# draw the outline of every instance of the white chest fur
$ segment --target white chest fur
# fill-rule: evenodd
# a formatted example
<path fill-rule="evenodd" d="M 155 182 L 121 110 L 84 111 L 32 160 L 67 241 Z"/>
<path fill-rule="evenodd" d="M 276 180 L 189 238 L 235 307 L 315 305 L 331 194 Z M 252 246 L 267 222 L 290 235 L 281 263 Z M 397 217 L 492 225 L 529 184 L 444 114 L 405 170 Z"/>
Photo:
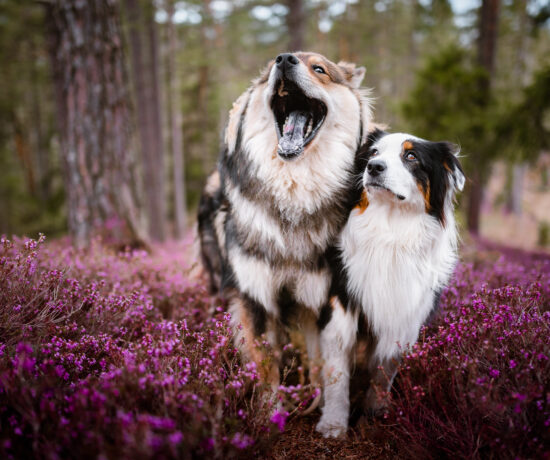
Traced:
<path fill-rule="evenodd" d="M 357 210 L 353 211 L 341 235 L 340 243 L 343 259 L 348 275 L 348 290 L 359 303 L 377 340 L 376 354 L 378 359 L 388 359 L 399 353 L 399 346 L 404 347 L 415 342 L 421 325 L 425 322 L 432 308 L 435 294 L 448 280 L 455 265 L 457 237 L 455 223 L 452 213 L 448 213 L 447 225 L 443 227 L 431 216 L 401 209 L 387 204 L 372 203 L 362 214 Z"/>

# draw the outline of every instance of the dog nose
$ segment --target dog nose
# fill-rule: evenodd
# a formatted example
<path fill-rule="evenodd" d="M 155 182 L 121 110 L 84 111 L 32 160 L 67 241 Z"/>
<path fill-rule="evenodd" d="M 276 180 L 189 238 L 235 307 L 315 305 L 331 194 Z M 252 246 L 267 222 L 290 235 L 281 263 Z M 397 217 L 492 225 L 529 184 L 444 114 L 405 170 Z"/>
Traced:
<path fill-rule="evenodd" d="M 387 169 L 386 163 L 384 161 L 376 159 L 374 159 L 369 161 L 367 165 L 367 169 L 370 175 L 373 176 L 377 176 L 385 170 Z"/>
<path fill-rule="evenodd" d="M 290 53 L 285 53 L 278 55 L 275 61 L 277 66 L 278 67 L 282 69 L 291 67 L 298 64 L 299 61 L 298 61 L 297 57 Z"/>

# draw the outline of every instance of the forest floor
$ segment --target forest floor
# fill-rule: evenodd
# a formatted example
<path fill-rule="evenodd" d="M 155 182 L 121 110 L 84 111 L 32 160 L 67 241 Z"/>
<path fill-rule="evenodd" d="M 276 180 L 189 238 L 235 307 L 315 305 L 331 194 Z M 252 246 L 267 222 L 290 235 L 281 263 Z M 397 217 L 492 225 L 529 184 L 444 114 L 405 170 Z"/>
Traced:
<path fill-rule="evenodd" d="M 352 426 L 345 439 L 325 440 L 314 431 L 319 411 L 303 417 L 298 414 L 314 397 L 316 391 L 303 383 L 299 348 L 287 347 L 295 362 L 277 396 L 282 404 L 275 407 L 252 364 L 243 364 L 232 340 L 229 317 L 221 300 L 209 296 L 203 282 L 195 276 L 197 265 L 188 241 L 155 246 L 150 254 L 97 239 L 88 250 L 76 250 L 65 239 L 50 242 L 22 239 L 0 241 L 0 458 L 318 458 L 546 458 L 550 458 L 550 255 L 474 240 L 461 247 L 461 259 L 451 283 L 442 296 L 441 311 L 433 323 L 422 331 L 420 340 L 406 356 L 395 381 L 390 407 L 382 418 L 366 421 L 353 409 Z M 355 384 L 361 386 L 361 368 L 357 366 Z M 351 407 L 359 405 L 355 396 Z"/>

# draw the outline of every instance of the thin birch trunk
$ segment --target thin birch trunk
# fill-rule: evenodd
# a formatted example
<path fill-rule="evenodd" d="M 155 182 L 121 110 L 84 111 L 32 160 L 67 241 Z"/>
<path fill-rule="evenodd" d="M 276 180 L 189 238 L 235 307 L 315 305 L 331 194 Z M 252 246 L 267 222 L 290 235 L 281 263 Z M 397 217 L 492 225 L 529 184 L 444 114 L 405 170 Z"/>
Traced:
<path fill-rule="evenodd" d="M 169 42 L 168 65 L 170 96 L 171 128 L 171 141 L 173 164 L 173 180 L 175 231 L 176 238 L 183 238 L 186 226 L 186 203 L 184 149 L 183 142 L 182 121 L 180 91 L 181 91 L 178 67 L 177 66 L 177 56 L 179 49 L 179 44 L 176 27 L 173 21 L 174 9 L 174 5 L 170 1 L 169 8 L 168 35 Z"/>

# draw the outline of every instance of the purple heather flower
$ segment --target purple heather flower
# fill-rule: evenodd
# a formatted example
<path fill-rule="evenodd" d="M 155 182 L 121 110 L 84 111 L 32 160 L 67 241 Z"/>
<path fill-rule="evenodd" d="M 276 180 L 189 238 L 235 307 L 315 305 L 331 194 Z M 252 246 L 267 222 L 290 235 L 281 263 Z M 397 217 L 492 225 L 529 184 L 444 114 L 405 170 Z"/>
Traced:
<path fill-rule="evenodd" d="M 171 444 L 176 445 L 180 444 L 182 441 L 184 437 L 182 433 L 180 431 L 176 431 L 169 435 L 169 440 Z"/>
<path fill-rule="evenodd" d="M 239 449 L 244 449 L 254 444 L 254 439 L 249 436 L 248 435 L 237 432 L 233 437 L 231 441 L 231 445 L 232 444 Z"/>
<path fill-rule="evenodd" d="M 277 411 L 271 416 L 270 421 L 277 426 L 280 432 L 283 432 L 285 427 L 287 416 L 288 418 L 288 412 L 281 412 Z"/>

